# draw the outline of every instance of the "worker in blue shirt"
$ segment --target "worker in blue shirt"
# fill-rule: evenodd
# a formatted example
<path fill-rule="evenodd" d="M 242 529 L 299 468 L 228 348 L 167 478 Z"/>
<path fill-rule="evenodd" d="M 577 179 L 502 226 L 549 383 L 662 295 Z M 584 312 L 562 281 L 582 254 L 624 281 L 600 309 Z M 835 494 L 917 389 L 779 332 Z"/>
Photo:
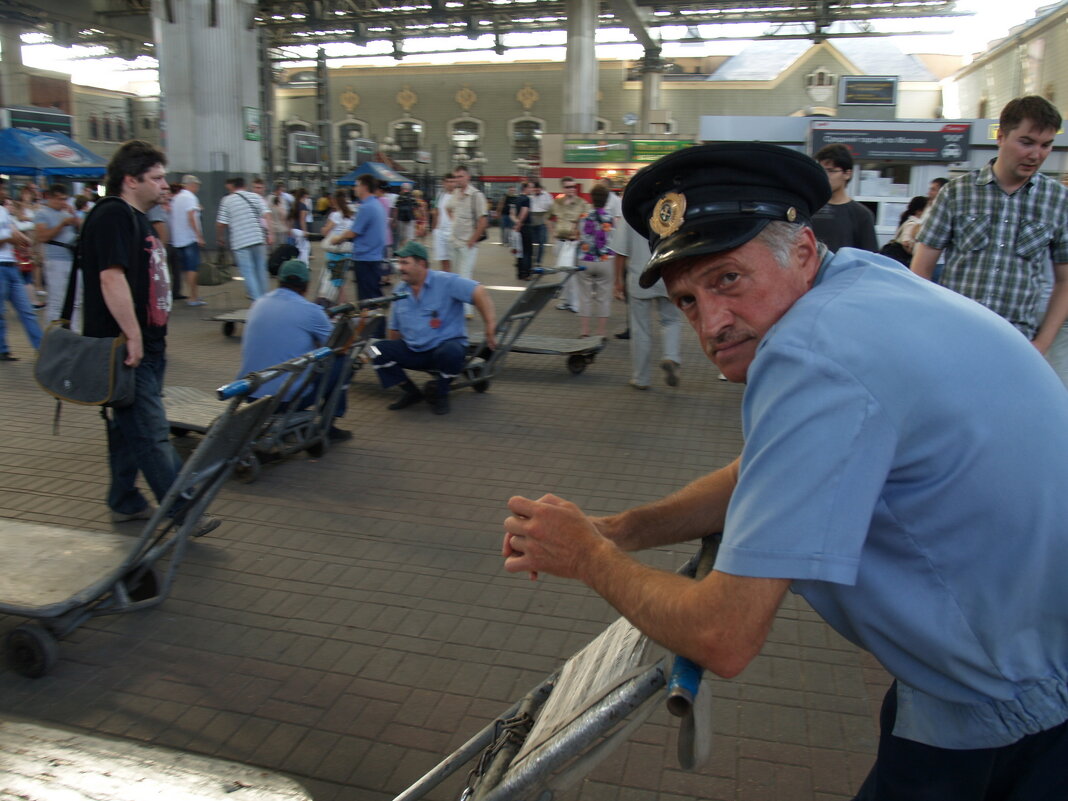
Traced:
<path fill-rule="evenodd" d="M 494 306 L 486 290 L 477 282 L 454 273 L 429 270 L 427 250 L 420 243 L 410 241 L 395 253 L 400 277 L 407 286 L 407 296 L 393 303 L 390 313 L 388 339 L 376 343 L 371 350 L 374 368 L 384 388 L 401 385 L 402 397 L 388 406 L 392 410 L 401 410 L 424 399 L 424 393 L 405 375 L 404 368 L 438 372 L 435 392 L 427 399 L 435 415 L 449 412 L 448 394 L 452 379 L 460 374 L 467 352 L 464 304 L 471 303 L 478 311 L 485 326 L 485 345 L 491 349 L 496 347 Z"/>
<path fill-rule="evenodd" d="M 383 204 L 376 198 L 377 179 L 369 174 L 358 176 L 355 190 L 359 203 L 349 231 L 342 235 L 339 240 L 353 239 L 352 257 L 356 291 L 358 300 L 365 300 L 381 296 L 381 269 L 387 241 L 388 220 Z"/>
<path fill-rule="evenodd" d="M 721 143 L 694 147 L 664 157 L 632 177 L 623 200 L 626 221 L 649 240 L 653 254 L 639 282 L 648 287 L 663 276 L 670 297 L 691 323 L 708 357 L 729 380 L 746 384 L 741 411 L 745 444 L 740 458 L 662 500 L 608 517 L 591 517 L 555 495 L 510 499 L 503 546 L 506 570 L 545 572 L 586 582 L 649 637 L 724 677 L 737 676 L 760 651 L 787 590 L 799 593 L 841 635 L 872 653 L 895 679 L 884 700 L 878 759 L 856 798 L 867 801 L 1061 801 L 1068 798 L 1068 568 L 1068 392 L 1025 335 L 981 305 L 920 278 L 889 258 L 849 247 L 830 254 L 808 223 L 830 196 L 830 183 L 819 164 L 799 152 L 761 143 Z M 714 570 L 700 581 L 646 567 L 624 552 L 689 540 L 718 531 L 724 535 Z"/>
<path fill-rule="evenodd" d="M 303 261 L 294 259 L 282 263 L 278 275 L 279 287 L 256 300 L 252 305 L 242 340 L 242 360 L 238 377 L 279 364 L 323 346 L 329 339 L 333 326 L 322 307 L 304 298 L 309 282 L 309 269 Z M 302 409 L 312 404 L 316 396 L 314 386 L 301 398 L 293 399 L 302 382 L 299 378 L 290 388 L 281 403 L 297 402 Z M 265 383 L 256 390 L 252 397 L 262 397 L 279 391 L 288 376 L 283 375 Z M 339 357 L 326 378 L 328 384 L 324 392 L 327 396 L 341 376 L 344 359 Z M 351 438 L 352 432 L 330 425 L 329 438 L 339 442 Z M 335 410 L 335 417 L 343 417 L 346 408 L 344 391 Z"/>

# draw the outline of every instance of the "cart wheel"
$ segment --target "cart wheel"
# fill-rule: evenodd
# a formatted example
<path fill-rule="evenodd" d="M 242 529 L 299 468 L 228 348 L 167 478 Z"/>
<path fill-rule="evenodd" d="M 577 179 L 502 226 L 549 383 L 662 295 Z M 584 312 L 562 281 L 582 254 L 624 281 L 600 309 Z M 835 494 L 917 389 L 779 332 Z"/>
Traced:
<path fill-rule="evenodd" d="M 148 567 L 144 569 L 134 568 L 123 576 L 122 580 L 130 600 L 135 602 L 147 600 L 158 596 L 160 584 L 158 574 L 154 567 Z"/>
<path fill-rule="evenodd" d="M 567 361 L 567 368 L 571 373 L 576 375 L 581 373 L 585 370 L 587 363 L 587 357 L 577 354 L 569 357 Z"/>
<path fill-rule="evenodd" d="M 47 674 L 54 665 L 58 657 L 58 644 L 54 636 L 41 625 L 34 623 L 20 625 L 8 634 L 5 641 L 5 649 L 8 661 L 19 674 L 31 678 L 38 678 Z"/>
<path fill-rule="evenodd" d="M 189 429 L 184 428 L 175 426 L 171 426 L 170 429 L 170 433 L 175 437 L 181 438 L 187 436 L 189 433 Z"/>
<path fill-rule="evenodd" d="M 325 455 L 329 448 L 329 441 L 325 433 L 320 439 L 306 448 L 308 455 L 314 458 L 320 458 Z"/>
<path fill-rule="evenodd" d="M 234 475 L 240 482 L 248 484 L 253 483 L 259 476 L 261 464 L 259 459 L 254 454 L 250 453 L 236 463 L 234 470 Z"/>
<path fill-rule="evenodd" d="M 483 393 L 487 391 L 490 385 L 490 381 L 488 379 L 473 382 L 471 386 L 478 393 Z"/>
<path fill-rule="evenodd" d="M 232 321 L 228 321 L 223 323 L 222 328 L 223 335 L 227 337 L 231 337 L 234 335 L 236 328 L 236 323 Z"/>

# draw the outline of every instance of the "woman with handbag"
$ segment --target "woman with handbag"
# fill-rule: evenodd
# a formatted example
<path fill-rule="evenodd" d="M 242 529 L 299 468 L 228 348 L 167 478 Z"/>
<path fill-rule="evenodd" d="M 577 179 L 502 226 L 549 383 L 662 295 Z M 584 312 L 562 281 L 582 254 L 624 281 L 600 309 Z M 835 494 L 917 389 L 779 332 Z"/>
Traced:
<path fill-rule="evenodd" d="M 910 265 L 916 238 L 922 224 L 924 211 L 930 201 L 927 195 L 913 197 L 905 210 L 901 215 L 898 228 L 893 238 L 880 249 L 880 254 L 888 256 L 900 262 L 906 266 Z"/>

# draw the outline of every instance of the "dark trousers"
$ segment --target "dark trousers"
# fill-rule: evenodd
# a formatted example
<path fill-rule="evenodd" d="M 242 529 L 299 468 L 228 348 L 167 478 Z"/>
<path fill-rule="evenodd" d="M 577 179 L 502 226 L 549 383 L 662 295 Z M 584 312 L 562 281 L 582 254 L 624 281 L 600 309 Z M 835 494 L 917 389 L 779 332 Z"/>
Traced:
<path fill-rule="evenodd" d="M 428 351 L 413 351 L 403 340 L 385 340 L 374 343 L 379 353 L 373 357 L 373 365 L 384 389 L 403 383 L 407 379 L 404 368 L 438 372 L 437 393 L 439 397 L 448 394 L 452 379 L 461 373 L 466 356 L 466 342 L 461 339 L 446 340 Z"/>
<path fill-rule="evenodd" d="M 359 300 L 365 300 L 381 296 L 381 261 L 363 261 L 353 260 L 353 265 L 355 289 Z"/>
<path fill-rule="evenodd" d="M 517 258 L 517 277 L 521 279 L 531 276 L 533 252 L 533 233 L 529 226 L 522 226 L 519 231 L 521 240 L 521 251 Z"/>
<path fill-rule="evenodd" d="M 135 371 L 135 399 L 130 406 L 110 410 L 107 424 L 111 481 L 107 498 L 108 507 L 117 513 L 132 514 L 144 509 L 148 502 L 136 486 L 136 477 L 140 471 L 158 502 L 162 501 L 181 469 L 182 463 L 169 438 L 169 427 L 161 397 L 165 367 L 165 355 L 161 354 L 146 354 Z"/>
<path fill-rule="evenodd" d="M 896 737 L 892 734 L 897 712 L 896 681 L 884 698 L 880 719 L 881 735 L 876 762 L 854 801 L 1063 801 L 1068 798 L 1068 721 L 1048 730 L 1024 737 L 1016 743 L 998 748 L 963 750 L 943 749 Z"/>

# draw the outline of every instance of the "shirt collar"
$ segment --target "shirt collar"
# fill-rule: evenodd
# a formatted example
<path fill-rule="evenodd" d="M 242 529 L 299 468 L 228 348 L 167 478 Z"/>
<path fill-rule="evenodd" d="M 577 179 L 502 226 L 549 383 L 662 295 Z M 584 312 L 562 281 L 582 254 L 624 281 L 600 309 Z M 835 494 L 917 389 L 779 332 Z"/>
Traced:
<path fill-rule="evenodd" d="M 976 185 L 984 186 L 993 183 L 997 185 L 996 177 L 993 171 L 993 166 L 996 160 L 996 156 L 981 168 L 976 179 Z M 1034 184 L 1034 178 L 1031 178 L 1011 194 L 1015 195 L 1021 189 L 1029 190 Z"/>

